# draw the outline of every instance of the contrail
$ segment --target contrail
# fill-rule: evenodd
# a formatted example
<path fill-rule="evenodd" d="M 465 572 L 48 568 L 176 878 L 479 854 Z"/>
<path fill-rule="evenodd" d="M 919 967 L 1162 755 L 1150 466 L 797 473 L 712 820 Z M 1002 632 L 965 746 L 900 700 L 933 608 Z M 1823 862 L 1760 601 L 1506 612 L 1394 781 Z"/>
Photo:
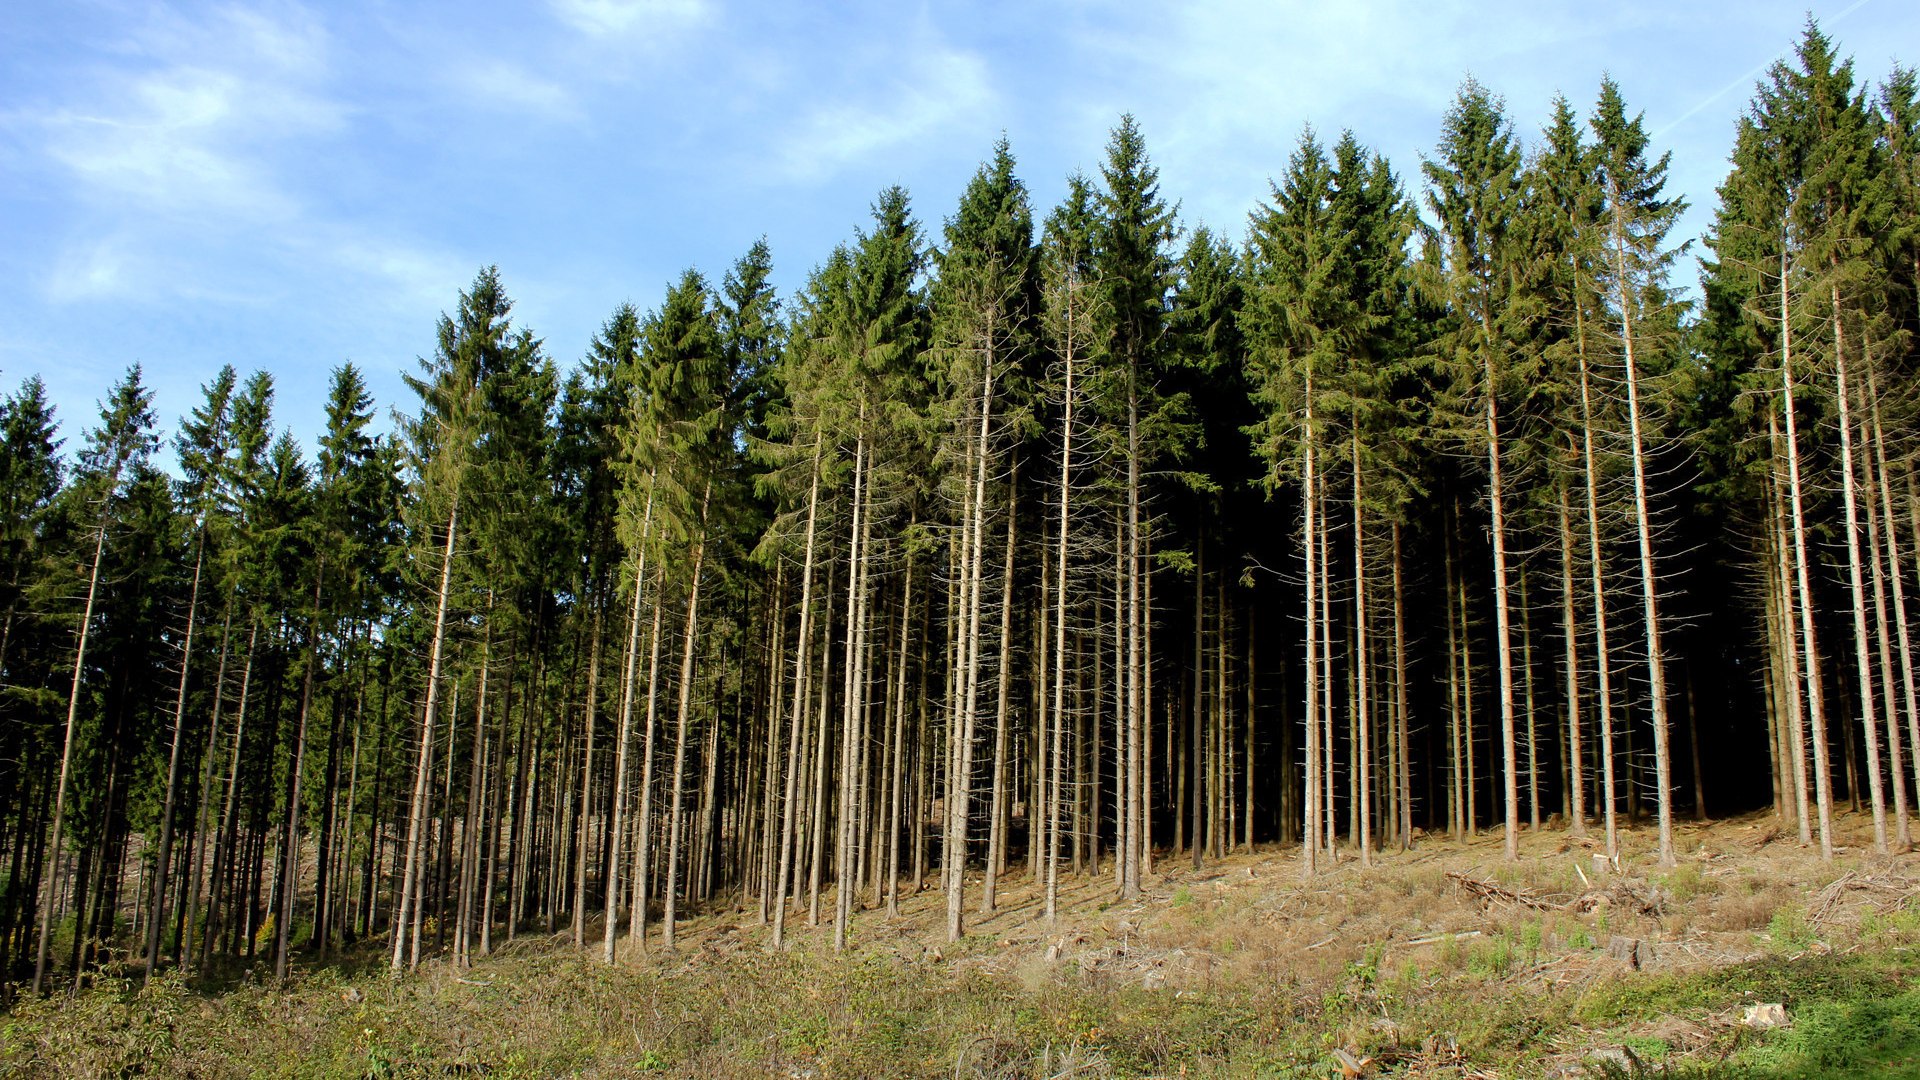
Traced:
<path fill-rule="evenodd" d="M 1693 117 L 1715 101 L 1741 86 L 1750 84 L 1757 76 L 1767 70 L 1783 56 L 1786 50 L 1782 49 L 1758 66 L 1697 103 L 1694 107 L 1653 133 L 1652 138 L 1659 139 L 1676 127 Z M 1869 0 L 1857 0 L 1853 4 L 1827 21 L 1828 25 L 1837 23 L 1866 4 Z"/>

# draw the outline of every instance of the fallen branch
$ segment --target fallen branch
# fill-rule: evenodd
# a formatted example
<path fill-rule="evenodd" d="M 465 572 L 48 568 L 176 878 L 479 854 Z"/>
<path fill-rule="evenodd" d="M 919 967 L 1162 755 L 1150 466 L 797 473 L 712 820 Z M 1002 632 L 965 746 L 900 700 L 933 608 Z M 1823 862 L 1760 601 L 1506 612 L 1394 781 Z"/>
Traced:
<path fill-rule="evenodd" d="M 1527 890 L 1512 890 L 1491 881 L 1473 878 L 1459 871 L 1446 871 L 1444 876 L 1457 882 L 1470 893 L 1484 901 L 1497 901 L 1509 904 L 1525 905 L 1539 909 L 1561 909 L 1563 904 L 1543 898 Z"/>

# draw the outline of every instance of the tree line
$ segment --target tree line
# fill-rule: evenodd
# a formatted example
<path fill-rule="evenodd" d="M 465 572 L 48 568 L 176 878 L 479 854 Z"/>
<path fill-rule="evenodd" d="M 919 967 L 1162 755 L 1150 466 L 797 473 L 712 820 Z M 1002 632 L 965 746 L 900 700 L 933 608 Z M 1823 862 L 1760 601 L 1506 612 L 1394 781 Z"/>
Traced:
<path fill-rule="evenodd" d="M 1063 879 L 1101 878 L 1132 899 L 1158 863 L 1214 860 L 1263 842 L 1297 847 L 1303 870 L 1497 828 L 1512 859 L 1522 831 L 1561 827 L 1617 857 L 1622 827 L 1645 820 L 1672 864 L 1675 814 L 1771 806 L 1783 829 L 1833 855 L 1835 806 L 1870 807 L 1876 848 L 1908 846 L 1920 734 L 1907 590 L 1920 584 L 1914 333 L 1920 316 L 1920 116 L 1911 69 L 1868 87 L 1813 25 L 1755 90 L 1701 251 L 1669 238 L 1685 201 L 1666 191 L 1668 160 L 1610 79 L 1584 117 L 1560 98 L 1544 131 L 1525 139 L 1488 88 L 1463 84 L 1413 187 L 1352 134 L 1304 132 L 1240 240 L 1180 223 L 1131 116 L 1113 128 L 1098 175 L 1072 175 L 1060 205 L 1037 211 L 1003 138 L 933 236 L 898 187 L 785 298 L 762 241 L 715 282 L 689 269 L 649 311 L 622 304 L 563 374 L 487 267 L 443 317 L 388 431 L 356 366 L 336 368 L 312 455 L 275 424 L 273 376 L 221 370 L 170 437 L 178 469 L 164 472 L 150 391 L 132 366 L 70 449 L 36 377 L 0 409 L 0 792 L 0 987 L 10 996 L 81 983 L 95 970 L 286 973 L 373 939 L 397 971 L 438 956 L 463 965 L 524 934 L 559 935 L 606 961 L 665 948 L 691 912 L 741 911 L 779 948 L 797 918 L 849 948 L 851 914 L 935 889 L 950 939 L 1022 879 L 1053 919 Z M 1698 254 L 1700 299 L 1683 299 L 1672 270 Z"/>

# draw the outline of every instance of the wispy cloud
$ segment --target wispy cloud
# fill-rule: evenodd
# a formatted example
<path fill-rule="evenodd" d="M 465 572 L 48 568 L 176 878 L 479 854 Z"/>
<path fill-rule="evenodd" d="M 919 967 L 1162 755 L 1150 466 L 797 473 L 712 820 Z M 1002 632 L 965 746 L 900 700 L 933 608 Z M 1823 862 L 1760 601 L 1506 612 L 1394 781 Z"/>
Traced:
<path fill-rule="evenodd" d="M 777 157 L 784 177 L 795 180 L 816 181 L 905 146 L 924 143 L 970 119 L 978 119 L 990 110 L 996 97 L 985 61 L 977 54 L 928 41 L 906 52 L 886 56 L 885 69 L 898 73 L 892 77 L 861 82 L 858 94 L 817 106 L 801 117 L 782 141 Z"/>
<path fill-rule="evenodd" d="M 576 31 L 594 37 L 626 37 L 664 31 L 699 22 L 710 14 L 708 6 L 703 0 L 549 0 L 549 6 L 558 18 Z"/>
<path fill-rule="evenodd" d="M 154 42 L 163 50 L 147 69 L 108 76 L 75 99 L 15 115 L 15 125 L 40 133 L 48 156 L 65 166 L 82 185 L 118 200 L 133 199 L 151 211 L 182 212 L 211 209 L 250 217 L 285 214 L 289 206 L 255 151 L 258 145 L 339 128 L 342 111 L 312 88 L 324 68 L 325 35 L 313 22 L 276 23 L 249 12 L 227 11 L 193 34 L 172 26 Z"/>
<path fill-rule="evenodd" d="M 285 181 L 282 148 L 336 133 L 346 125 L 346 110 L 322 92 L 329 44 L 325 31 L 303 8 L 281 7 L 269 13 L 224 7 L 198 23 L 161 9 L 149 22 L 127 31 L 115 46 L 132 60 L 61 88 L 63 96 L 26 105 L 3 119 L 41 166 L 64 178 L 84 214 L 45 278 L 46 291 L 56 302 L 116 293 L 169 281 L 168 274 L 131 273 L 132 265 L 148 263 L 158 235 L 181 229 L 202 237 L 283 226 L 301 217 L 301 199 Z"/>
<path fill-rule="evenodd" d="M 495 57 L 453 67 L 448 74 L 455 88 L 477 102 L 524 112 L 549 119 L 577 120 L 582 117 L 571 92 L 561 83 L 538 75 L 517 63 Z"/>

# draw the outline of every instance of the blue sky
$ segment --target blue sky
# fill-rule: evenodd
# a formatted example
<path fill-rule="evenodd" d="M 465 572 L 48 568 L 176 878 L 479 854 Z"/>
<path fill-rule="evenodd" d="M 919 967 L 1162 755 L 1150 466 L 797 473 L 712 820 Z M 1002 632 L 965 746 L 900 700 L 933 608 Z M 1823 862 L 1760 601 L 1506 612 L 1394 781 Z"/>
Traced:
<path fill-rule="evenodd" d="M 1070 170 L 1094 170 L 1115 117 L 1133 111 L 1185 224 L 1206 223 L 1237 237 L 1307 122 L 1332 139 L 1345 127 L 1389 157 L 1417 191 L 1418 165 L 1461 78 L 1470 73 L 1505 97 L 1519 130 L 1531 139 L 1559 92 L 1584 110 L 1609 72 L 1674 157 L 1673 186 L 1696 204 L 1681 231 L 1694 236 L 1708 220 L 1736 118 L 1760 69 L 1798 39 L 1805 3 L 1202 3 L 752 4 L 713 0 L 600 0 L 168 4 L 93 0 L 11 0 L 0 7 L 0 386 L 40 373 L 74 442 L 107 385 L 135 359 L 143 363 L 169 429 L 221 364 L 275 373 L 281 421 L 310 446 L 330 368 L 350 358 L 365 370 L 382 406 L 410 407 L 398 375 L 431 349 L 434 323 L 483 264 L 499 264 L 518 316 L 565 369 L 618 302 L 650 307 L 686 265 L 715 278 L 761 234 L 769 238 L 784 293 L 858 225 L 880 188 L 902 183 L 931 234 L 1003 130 L 1042 209 L 1059 198 Z M 1865 77 L 1878 81 L 1896 60 L 1920 64 L 1920 4 L 1845 0 L 1811 8 Z"/>

